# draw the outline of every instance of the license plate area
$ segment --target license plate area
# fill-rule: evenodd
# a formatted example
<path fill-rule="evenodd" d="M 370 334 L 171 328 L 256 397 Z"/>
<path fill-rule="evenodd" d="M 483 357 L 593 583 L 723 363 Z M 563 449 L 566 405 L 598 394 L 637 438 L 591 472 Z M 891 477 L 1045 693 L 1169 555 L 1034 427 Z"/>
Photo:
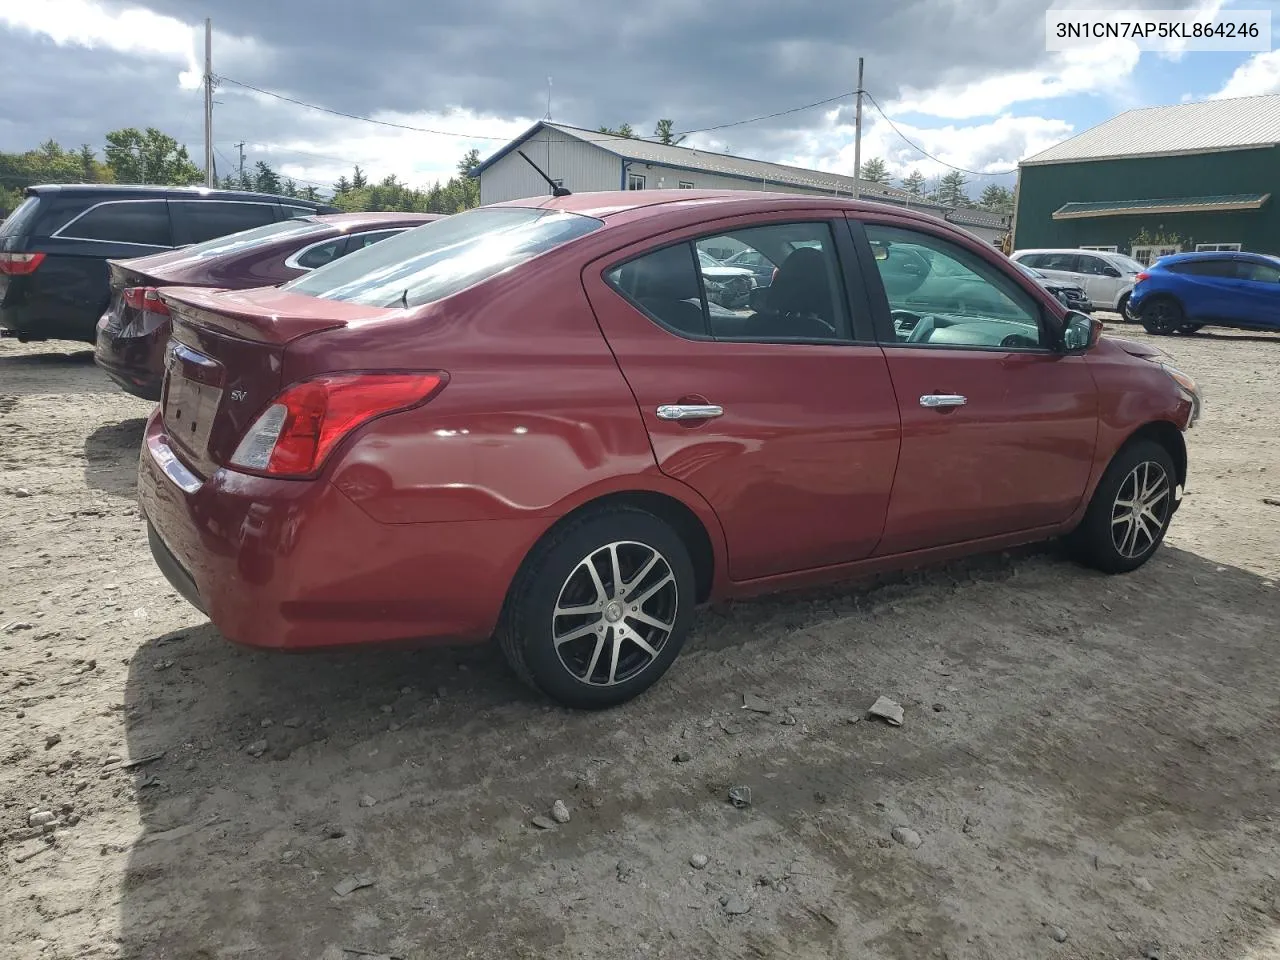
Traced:
<path fill-rule="evenodd" d="M 167 374 L 162 407 L 163 420 L 169 437 L 199 458 L 208 451 L 209 438 L 222 398 L 222 367 L 217 362 L 172 340 L 168 350 Z"/>

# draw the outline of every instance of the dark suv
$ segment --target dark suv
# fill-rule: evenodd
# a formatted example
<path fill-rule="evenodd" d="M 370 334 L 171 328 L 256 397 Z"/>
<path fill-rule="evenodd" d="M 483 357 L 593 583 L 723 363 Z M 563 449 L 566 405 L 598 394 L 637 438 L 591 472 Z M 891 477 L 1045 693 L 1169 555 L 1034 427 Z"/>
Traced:
<path fill-rule="evenodd" d="M 335 207 L 313 201 L 258 193 L 200 188 L 88 184 L 29 186 L 24 201 L 0 227 L 0 334 L 24 340 L 63 339 L 94 342 L 97 322 L 110 302 L 107 259 L 131 258 L 200 242 L 280 220 L 339 211 Z"/>

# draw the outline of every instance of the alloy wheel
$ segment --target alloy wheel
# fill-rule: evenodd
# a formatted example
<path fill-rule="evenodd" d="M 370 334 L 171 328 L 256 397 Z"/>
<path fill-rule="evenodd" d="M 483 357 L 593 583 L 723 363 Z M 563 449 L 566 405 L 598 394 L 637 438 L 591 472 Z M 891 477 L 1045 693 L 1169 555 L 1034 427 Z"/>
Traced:
<path fill-rule="evenodd" d="M 1160 463 L 1144 461 L 1133 468 L 1119 487 L 1112 509 L 1112 541 L 1118 553 L 1126 559 L 1136 559 L 1155 547 L 1169 516 L 1171 501 L 1171 486 L 1168 475 Z"/>
<path fill-rule="evenodd" d="M 1167 300 L 1159 300 L 1150 304 L 1143 313 L 1144 326 L 1152 333 L 1159 334 L 1169 334 L 1175 331 L 1182 322 L 1181 312 L 1177 305 Z"/>
<path fill-rule="evenodd" d="M 556 652 L 563 667 L 579 681 L 594 686 L 612 686 L 634 678 L 654 663 L 675 627 L 680 598 L 675 575 L 668 560 L 653 547 L 634 541 L 616 541 L 596 549 L 577 564 L 560 589 L 552 616 L 552 633 Z"/>

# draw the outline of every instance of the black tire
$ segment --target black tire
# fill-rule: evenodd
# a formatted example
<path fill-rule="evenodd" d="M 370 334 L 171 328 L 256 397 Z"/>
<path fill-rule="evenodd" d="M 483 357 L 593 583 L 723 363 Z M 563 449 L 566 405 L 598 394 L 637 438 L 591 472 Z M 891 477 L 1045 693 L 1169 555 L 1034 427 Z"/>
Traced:
<path fill-rule="evenodd" d="M 1152 299 L 1143 305 L 1141 319 L 1143 327 L 1152 335 L 1170 335 L 1176 332 L 1186 321 L 1184 312 L 1177 300 L 1167 296 L 1160 296 Z"/>
<path fill-rule="evenodd" d="M 1120 299 L 1117 305 L 1117 311 L 1119 314 L 1122 322 L 1133 322 L 1136 318 L 1129 312 L 1129 302 L 1131 294 L 1125 293 Z"/>
<path fill-rule="evenodd" d="M 499 643 L 514 671 L 528 684 L 567 707 L 599 710 L 623 703 L 642 693 L 662 676 L 679 653 L 689 632 L 696 600 L 695 573 L 688 549 L 673 527 L 652 514 L 633 507 L 615 507 L 588 514 L 552 534 L 533 550 L 511 590 L 498 632 Z M 554 616 L 556 610 L 597 605 L 600 612 Z M 614 585 L 613 563 L 615 557 L 625 591 L 620 599 Z M 650 571 L 638 579 L 633 579 L 652 556 L 657 557 Z M 556 634 L 583 634 L 557 645 Z M 622 602 L 647 594 L 652 594 L 637 605 Z M 599 582 L 593 580 L 586 564 L 593 561 Z M 649 623 L 635 619 L 636 611 L 649 617 Z M 619 652 L 616 663 L 611 659 L 615 646 Z M 663 631 L 655 622 L 671 624 Z"/>
<path fill-rule="evenodd" d="M 1197 323 L 1184 323 L 1179 328 L 1179 333 L 1186 335 L 1193 335 L 1199 331 L 1203 326 L 1205 324 Z"/>
<path fill-rule="evenodd" d="M 1127 445 L 1118 452 L 1100 480 L 1083 520 L 1067 541 L 1080 562 L 1107 573 L 1122 573 L 1135 570 L 1149 560 L 1163 540 L 1175 509 L 1175 491 L 1178 480 L 1173 458 L 1165 447 L 1151 440 L 1138 440 Z M 1141 525 L 1123 522 L 1124 502 L 1140 500 L 1132 494 L 1135 482 L 1151 491 L 1148 500 L 1150 512 L 1140 516 Z M 1156 472 L 1163 473 L 1163 497 L 1157 502 L 1151 502 L 1160 487 Z"/>

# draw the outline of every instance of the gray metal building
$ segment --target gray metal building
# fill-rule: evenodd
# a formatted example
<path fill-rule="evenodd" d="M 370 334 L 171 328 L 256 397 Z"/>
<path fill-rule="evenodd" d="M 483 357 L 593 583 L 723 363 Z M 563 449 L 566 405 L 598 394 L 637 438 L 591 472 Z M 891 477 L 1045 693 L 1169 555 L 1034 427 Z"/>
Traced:
<path fill-rule="evenodd" d="M 852 196 L 855 182 L 853 177 L 631 138 L 619 137 L 543 120 L 475 167 L 471 176 L 479 178 L 481 205 L 548 194 L 548 185 L 517 151 L 522 151 L 552 178 L 575 193 L 635 189 L 716 189 L 755 190 L 831 196 Z M 942 217 L 996 244 L 1008 231 L 1008 218 L 985 211 L 947 208 L 923 201 L 900 189 L 863 180 L 859 191 L 862 198 L 918 209 Z"/>

